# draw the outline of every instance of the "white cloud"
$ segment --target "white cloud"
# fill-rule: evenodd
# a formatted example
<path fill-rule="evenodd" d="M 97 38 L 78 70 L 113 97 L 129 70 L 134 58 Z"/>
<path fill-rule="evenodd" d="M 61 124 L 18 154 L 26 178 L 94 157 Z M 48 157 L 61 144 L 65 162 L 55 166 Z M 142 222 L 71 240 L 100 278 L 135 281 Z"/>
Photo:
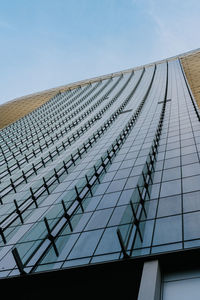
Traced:
<path fill-rule="evenodd" d="M 200 24 L 200 20 L 198 14 L 195 14 L 195 0 L 192 6 L 188 5 L 181 1 L 176 0 L 172 1 L 168 1 L 164 2 L 155 0 L 147 0 L 145 7 L 146 12 L 155 24 L 155 30 L 157 47 L 159 49 L 163 56 L 168 56 L 175 55 L 179 53 L 194 49 L 199 47 L 200 34 L 199 32 Z"/>

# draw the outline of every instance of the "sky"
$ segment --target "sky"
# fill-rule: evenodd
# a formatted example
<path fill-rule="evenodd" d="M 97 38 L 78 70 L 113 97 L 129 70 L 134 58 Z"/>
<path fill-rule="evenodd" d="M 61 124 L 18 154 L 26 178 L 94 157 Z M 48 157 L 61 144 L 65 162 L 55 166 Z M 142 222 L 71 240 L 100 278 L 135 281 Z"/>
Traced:
<path fill-rule="evenodd" d="M 189 51 L 200 47 L 200 0 L 194 0 L 0 0 L 0 104 L 21 96 L 81 80 L 114 72 L 138 66 Z"/>

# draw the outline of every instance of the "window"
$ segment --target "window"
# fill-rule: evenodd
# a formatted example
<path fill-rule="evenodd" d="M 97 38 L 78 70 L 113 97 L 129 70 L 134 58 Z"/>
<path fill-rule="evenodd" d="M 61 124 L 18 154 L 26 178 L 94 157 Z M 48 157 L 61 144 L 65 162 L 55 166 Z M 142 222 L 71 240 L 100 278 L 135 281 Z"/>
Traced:
<path fill-rule="evenodd" d="M 200 298 L 200 270 L 191 270 L 189 271 L 172 273 L 170 274 L 165 274 L 163 280 L 162 296 L 161 299 L 164 300 L 175 300 L 179 299 L 184 300 L 199 300 Z"/>

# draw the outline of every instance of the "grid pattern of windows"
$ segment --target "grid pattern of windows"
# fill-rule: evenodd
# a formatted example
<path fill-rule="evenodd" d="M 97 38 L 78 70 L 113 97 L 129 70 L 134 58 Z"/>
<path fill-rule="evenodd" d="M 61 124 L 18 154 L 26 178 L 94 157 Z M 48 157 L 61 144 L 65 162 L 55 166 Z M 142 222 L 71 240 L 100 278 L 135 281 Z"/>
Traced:
<path fill-rule="evenodd" d="M 0 213 L 0 276 L 4 277 L 55 269 L 68 268 L 79 265 L 116 260 L 126 257 L 131 257 L 200 246 L 200 206 L 199 202 L 200 190 L 200 134 L 199 111 L 190 95 L 179 60 L 174 59 L 109 78 L 57 95 L 38 109 L 1 131 L 1 153 L 0 164 L 1 168 Z"/>

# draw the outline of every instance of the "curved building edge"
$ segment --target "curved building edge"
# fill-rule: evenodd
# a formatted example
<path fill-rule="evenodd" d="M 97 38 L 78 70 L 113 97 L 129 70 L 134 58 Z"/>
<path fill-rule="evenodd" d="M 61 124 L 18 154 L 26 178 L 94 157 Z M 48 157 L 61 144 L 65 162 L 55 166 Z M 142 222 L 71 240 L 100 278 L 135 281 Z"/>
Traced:
<path fill-rule="evenodd" d="M 174 60 L 178 58 L 180 59 L 182 65 L 193 95 L 199 107 L 200 107 L 200 48 L 199 48 L 172 57 L 136 67 L 96 77 L 75 82 L 39 92 L 16 98 L 1 105 L 0 106 L 0 129 L 10 125 L 21 118 L 30 113 L 44 104 L 57 94 L 89 84 L 95 82 L 113 77 L 118 76 L 122 74 L 143 68 L 147 68 L 151 66 L 156 63 L 157 64 L 167 61 Z"/>

